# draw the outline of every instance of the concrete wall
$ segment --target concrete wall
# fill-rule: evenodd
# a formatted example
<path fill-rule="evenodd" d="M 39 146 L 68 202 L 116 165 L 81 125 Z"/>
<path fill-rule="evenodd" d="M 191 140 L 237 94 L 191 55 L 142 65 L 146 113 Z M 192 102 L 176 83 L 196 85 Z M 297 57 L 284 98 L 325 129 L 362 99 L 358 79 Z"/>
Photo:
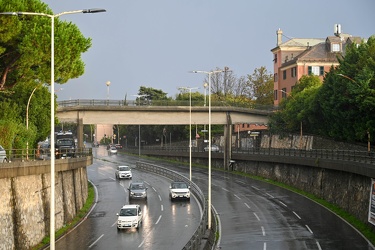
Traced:
<path fill-rule="evenodd" d="M 0 249 L 29 249 L 41 242 L 44 237 L 49 235 L 50 222 L 50 161 L 37 161 L 33 162 L 21 162 L 5 164 L 0 164 L 0 223 L 1 227 L 0 234 Z M 87 198 L 88 192 L 88 181 L 86 167 L 92 164 L 92 157 L 86 158 L 60 159 L 55 161 L 55 167 L 56 171 L 55 176 L 56 185 L 55 190 L 55 226 L 56 230 L 62 228 L 65 224 L 69 223 L 72 219 L 83 206 Z"/>

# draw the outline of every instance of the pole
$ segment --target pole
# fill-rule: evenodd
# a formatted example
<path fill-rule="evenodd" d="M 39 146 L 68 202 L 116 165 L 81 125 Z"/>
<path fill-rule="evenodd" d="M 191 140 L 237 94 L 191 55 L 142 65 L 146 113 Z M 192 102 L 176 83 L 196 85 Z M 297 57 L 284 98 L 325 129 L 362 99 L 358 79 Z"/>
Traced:
<path fill-rule="evenodd" d="M 210 222 L 212 221 L 211 214 L 211 153 L 212 155 L 211 148 L 211 74 L 214 72 L 210 72 L 208 73 L 209 81 L 208 87 L 209 103 L 209 125 L 208 138 L 209 142 L 208 146 L 209 152 L 209 156 L 208 162 L 209 160 L 208 173 L 208 228 L 210 231 L 212 223 Z"/>
<path fill-rule="evenodd" d="M 191 89 L 192 91 L 191 87 L 189 90 L 190 96 L 189 94 L 190 105 L 190 109 L 189 116 L 190 114 L 189 127 L 189 159 L 189 177 L 190 183 L 192 180 L 192 143 L 191 145 L 192 137 L 191 133 L 192 125 L 191 108 Z"/>
<path fill-rule="evenodd" d="M 138 144 L 139 148 L 139 158 L 141 154 L 141 147 L 140 149 L 141 145 L 140 147 L 141 141 L 140 134 L 141 136 L 140 131 L 140 123 L 139 125 L 139 134 L 138 138 L 139 142 L 138 141 L 139 146 Z"/>
<path fill-rule="evenodd" d="M 50 209 L 50 246 L 51 250 L 55 250 L 55 153 L 54 122 L 54 93 L 54 16 L 51 16 L 51 85 L 50 89 L 51 95 L 51 119 L 50 143 L 51 153 L 50 151 L 51 165 L 51 177 L 50 175 L 51 180 Z"/>

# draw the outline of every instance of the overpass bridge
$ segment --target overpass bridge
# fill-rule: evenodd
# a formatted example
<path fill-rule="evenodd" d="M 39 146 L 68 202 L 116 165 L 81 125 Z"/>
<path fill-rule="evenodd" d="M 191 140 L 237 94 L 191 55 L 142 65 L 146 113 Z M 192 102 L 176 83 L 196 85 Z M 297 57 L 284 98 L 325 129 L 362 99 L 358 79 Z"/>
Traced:
<path fill-rule="evenodd" d="M 189 124 L 198 125 L 202 125 L 209 124 L 209 106 L 202 106 L 202 103 L 193 103 L 190 107 L 190 102 L 176 101 L 157 101 L 147 102 L 116 100 L 97 100 L 77 99 L 79 100 L 59 101 L 56 115 L 61 122 L 73 122 L 78 124 L 77 137 L 79 147 L 83 147 L 83 125 L 87 124 L 148 125 L 185 125 Z M 223 102 L 213 102 L 211 105 L 211 125 L 224 125 L 224 137 L 225 143 L 224 162 L 229 162 L 231 155 L 232 124 L 268 124 L 268 117 L 274 110 L 266 109 L 261 109 L 254 106 L 243 107 L 233 106 Z M 96 131 L 97 138 L 102 138 Z"/>
<path fill-rule="evenodd" d="M 191 124 L 208 124 L 209 120 L 208 115 L 209 110 L 208 106 L 198 106 L 194 103 L 192 103 L 191 109 L 189 103 L 176 101 L 144 103 L 141 105 L 135 101 L 111 100 L 80 100 L 59 101 L 56 114 L 58 118 L 61 122 L 70 122 L 86 124 L 113 124 L 136 125 L 183 125 L 190 124 L 190 110 L 191 110 Z M 261 109 L 254 107 L 247 107 L 225 106 L 220 102 L 221 106 L 211 105 L 211 125 L 219 124 L 223 125 L 236 124 L 268 124 L 268 117 L 272 111 Z"/>

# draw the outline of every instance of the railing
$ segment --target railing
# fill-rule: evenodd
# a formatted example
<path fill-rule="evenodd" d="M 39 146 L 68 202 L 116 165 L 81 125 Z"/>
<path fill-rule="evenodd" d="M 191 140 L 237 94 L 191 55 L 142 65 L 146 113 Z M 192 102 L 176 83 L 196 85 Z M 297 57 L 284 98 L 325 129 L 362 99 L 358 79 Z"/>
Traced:
<path fill-rule="evenodd" d="M 22 149 L 9 149 L 11 150 L 5 149 L 8 161 L 8 162 L 19 161 L 26 161 L 45 160 L 49 160 L 50 158 L 50 150 L 48 149 L 28 149 L 30 150 Z M 92 149 L 90 148 L 76 148 L 73 154 L 70 148 L 66 150 L 62 149 L 55 153 L 55 159 L 64 158 L 66 154 L 70 157 L 78 158 L 79 157 L 91 156 L 92 154 Z"/>
<path fill-rule="evenodd" d="M 354 150 L 337 150 L 321 149 L 305 150 L 295 149 L 273 148 L 263 149 L 265 148 L 252 148 L 244 149 L 232 148 L 232 153 L 243 154 L 273 156 L 297 157 L 314 158 L 327 159 L 345 161 L 359 162 L 369 164 L 375 165 L 375 152 L 362 151 Z M 183 152 L 189 152 L 189 146 L 170 146 L 168 145 L 163 147 L 159 146 L 142 146 L 140 150 L 160 151 Z M 191 149 L 193 153 L 199 152 L 203 152 L 203 147 L 192 147 Z M 218 152 L 212 152 L 216 154 L 219 153 L 223 153 L 222 149 Z M 130 149 L 138 150 L 139 149 L 134 147 Z"/>
<path fill-rule="evenodd" d="M 200 224 L 194 233 L 189 241 L 184 247 L 183 249 L 190 250 L 200 249 L 201 248 L 200 244 L 203 237 L 205 235 L 207 223 L 207 207 L 205 197 L 203 193 L 197 185 L 189 180 L 188 178 L 172 170 L 159 166 L 143 162 L 137 162 L 136 165 L 138 169 L 146 171 L 149 173 L 154 173 L 172 179 L 172 180 L 183 181 L 190 184 L 191 191 L 197 199 L 201 207 L 202 207 L 203 213 Z M 215 220 L 213 220 L 214 228 L 215 228 L 216 224 Z M 211 233 L 214 235 L 216 233 Z M 211 242 L 210 244 L 215 244 Z"/>
<path fill-rule="evenodd" d="M 190 106 L 190 102 L 191 101 L 175 100 L 107 100 L 85 99 L 79 99 L 75 100 L 70 100 L 58 101 L 58 106 L 63 107 L 88 106 Z M 232 101 L 212 101 L 212 106 L 217 106 L 236 107 L 253 109 L 264 110 L 273 110 L 276 108 L 272 105 L 263 105 L 252 103 L 240 103 Z M 191 106 L 204 106 L 204 100 L 200 101 L 192 101 Z"/>

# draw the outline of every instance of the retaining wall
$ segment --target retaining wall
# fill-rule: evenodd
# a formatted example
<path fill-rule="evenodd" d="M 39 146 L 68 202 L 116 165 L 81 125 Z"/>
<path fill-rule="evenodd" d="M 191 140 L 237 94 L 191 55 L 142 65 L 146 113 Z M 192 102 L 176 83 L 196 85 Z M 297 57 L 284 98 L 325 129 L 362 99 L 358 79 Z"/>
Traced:
<path fill-rule="evenodd" d="M 50 161 L 36 161 L 32 162 L 26 162 L 6 163 L 0 164 L 0 223 L 1 227 L 0 234 L 0 249 L 30 249 L 41 242 L 44 237 L 49 235 L 50 223 Z M 84 158 L 61 159 L 55 161 L 55 226 L 56 230 L 62 228 L 65 224 L 69 223 L 72 219 L 83 206 L 86 201 L 88 193 L 88 181 L 86 167 L 92 164 L 92 157 L 82 157 Z"/>

